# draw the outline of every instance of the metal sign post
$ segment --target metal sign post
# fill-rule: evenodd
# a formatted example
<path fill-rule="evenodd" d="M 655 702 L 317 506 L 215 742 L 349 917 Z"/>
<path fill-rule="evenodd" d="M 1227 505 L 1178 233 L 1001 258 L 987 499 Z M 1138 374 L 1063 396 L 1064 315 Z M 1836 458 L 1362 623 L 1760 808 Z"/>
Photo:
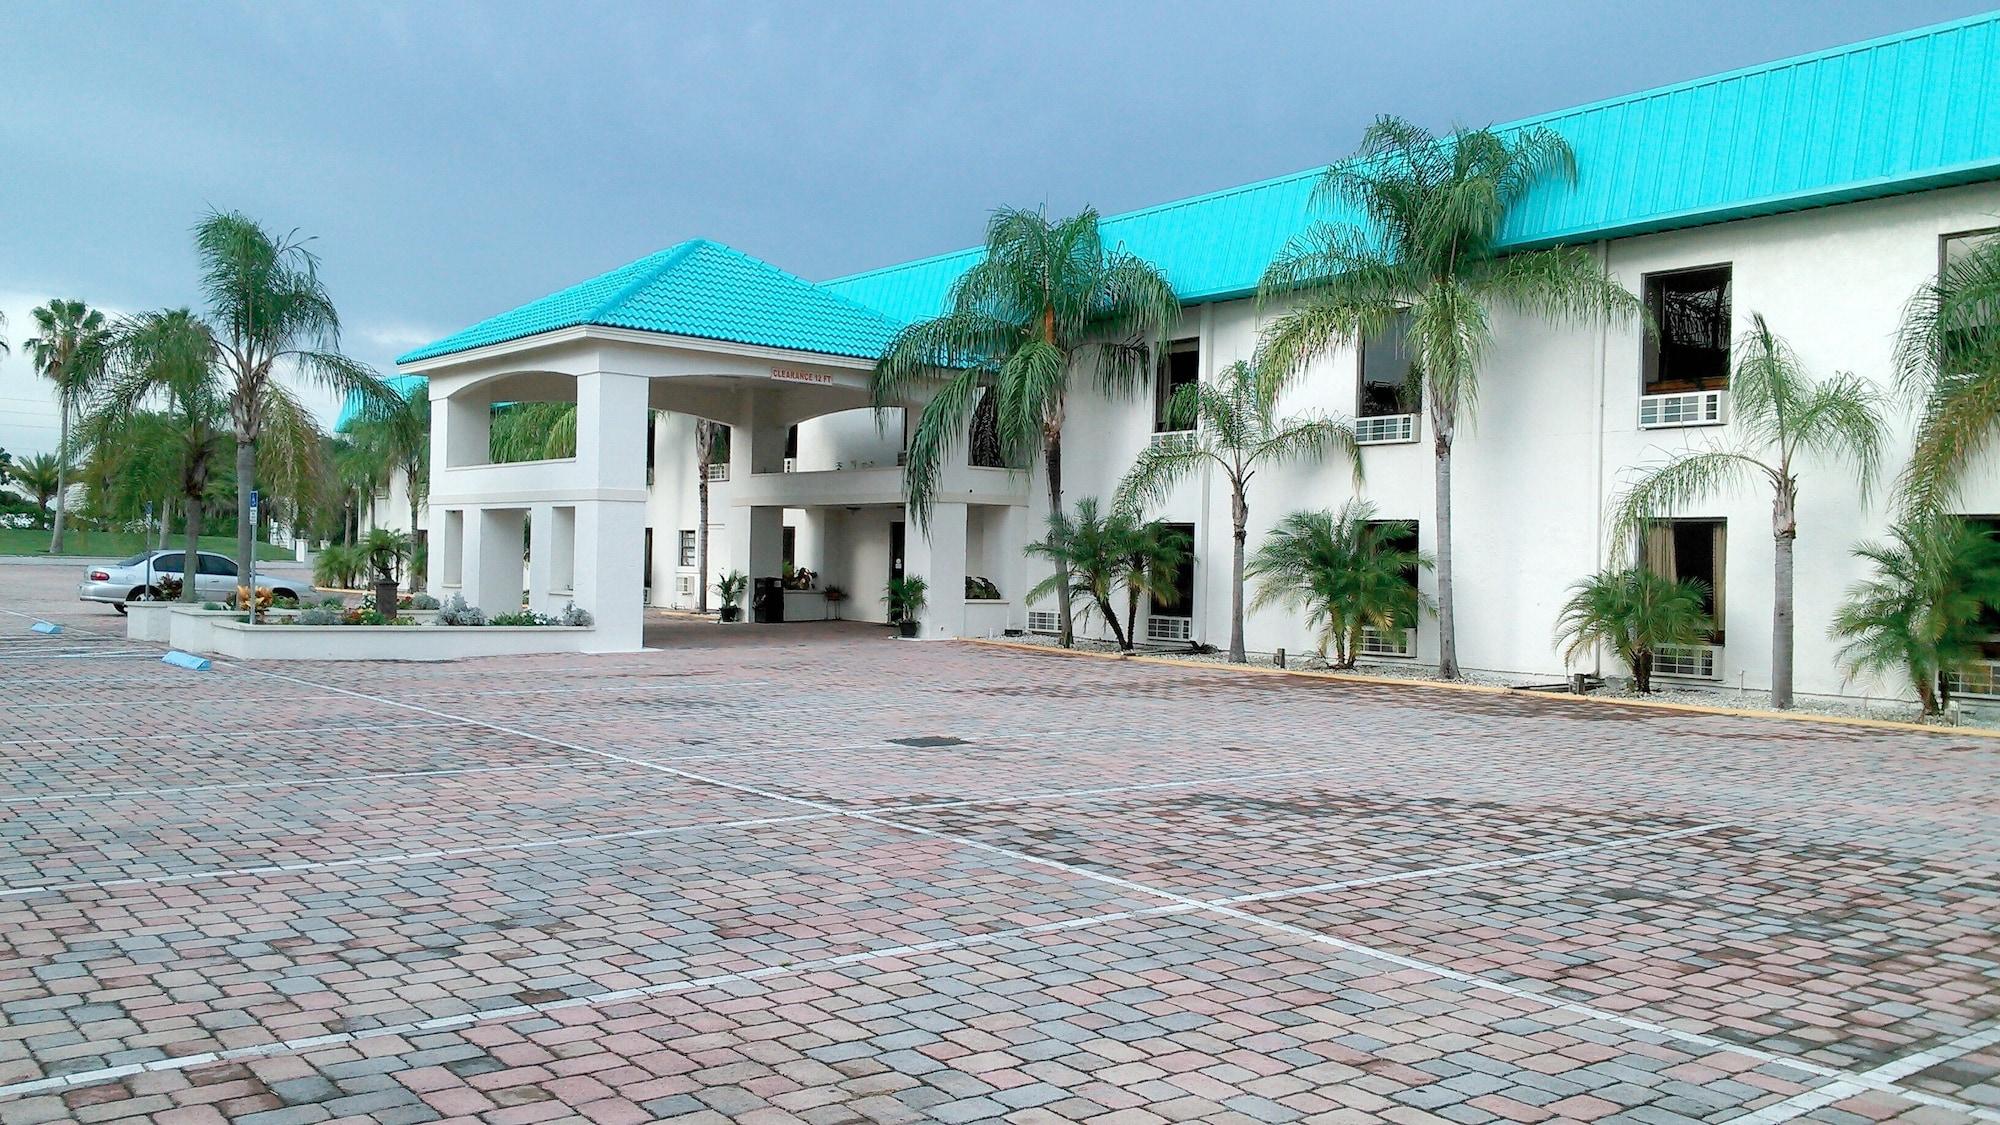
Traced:
<path fill-rule="evenodd" d="M 256 608 L 258 601 L 258 591 L 256 575 L 256 537 L 259 521 L 260 494 L 254 488 L 249 495 L 250 545 L 249 558 L 241 563 L 243 571 L 248 577 L 245 596 L 245 607 L 249 623 L 256 623 Z"/>

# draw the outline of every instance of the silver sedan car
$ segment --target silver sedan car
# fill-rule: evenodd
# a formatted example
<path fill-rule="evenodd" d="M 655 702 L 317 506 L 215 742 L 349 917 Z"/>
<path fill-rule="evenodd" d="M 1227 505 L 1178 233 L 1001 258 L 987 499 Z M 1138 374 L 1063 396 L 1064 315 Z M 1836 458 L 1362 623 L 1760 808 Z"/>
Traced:
<path fill-rule="evenodd" d="M 128 601 L 138 600 L 150 591 L 156 591 L 160 578 L 181 578 L 185 557 L 183 550 L 146 552 L 112 564 L 90 566 L 78 589 L 80 600 L 109 604 L 122 613 Z M 201 601 L 220 601 L 231 597 L 242 582 L 236 562 L 225 555 L 205 551 L 197 553 L 196 596 Z M 271 591 L 273 597 L 308 598 L 315 592 L 310 584 L 286 577 L 258 574 L 257 587 Z"/>

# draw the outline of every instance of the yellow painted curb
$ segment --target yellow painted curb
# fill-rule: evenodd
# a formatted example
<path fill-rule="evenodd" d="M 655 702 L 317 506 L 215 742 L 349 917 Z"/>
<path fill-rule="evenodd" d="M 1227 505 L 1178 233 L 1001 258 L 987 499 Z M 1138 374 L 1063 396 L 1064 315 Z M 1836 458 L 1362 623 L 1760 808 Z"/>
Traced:
<path fill-rule="evenodd" d="M 1172 657 L 1081 650 L 984 638 L 966 638 L 967 643 L 1063 656 L 1132 661 L 1201 670 L 1287 676 L 1364 684 L 1409 687 L 1439 691 L 1552 699 L 1566 702 L 1834 725 L 1911 732 L 1940 736 L 2000 739 L 2000 730 L 1970 727 L 1949 727 L 1900 721 L 1791 711 L 1776 711 L 1642 699 L 1526 692 L 1504 686 L 1271 667 L 1178 659 Z"/>

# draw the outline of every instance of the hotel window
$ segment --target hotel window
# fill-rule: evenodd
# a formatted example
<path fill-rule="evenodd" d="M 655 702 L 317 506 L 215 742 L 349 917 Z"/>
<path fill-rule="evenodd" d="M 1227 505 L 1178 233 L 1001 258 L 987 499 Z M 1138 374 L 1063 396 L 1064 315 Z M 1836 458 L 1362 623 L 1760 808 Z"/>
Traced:
<path fill-rule="evenodd" d="M 1181 537 L 1183 549 L 1182 561 L 1173 573 L 1170 588 L 1172 592 L 1171 600 L 1148 597 L 1149 614 L 1182 618 L 1192 618 L 1195 593 L 1194 560 L 1195 525 L 1191 523 L 1169 523 L 1165 525 L 1168 532 Z"/>
<path fill-rule="evenodd" d="M 1156 370 L 1156 399 L 1155 432 L 1177 432 L 1195 429 L 1195 420 L 1191 417 L 1174 417 L 1171 408 L 1172 400 L 1182 388 L 1197 383 L 1199 379 L 1199 341 L 1195 339 L 1173 341 L 1160 357 Z"/>
<path fill-rule="evenodd" d="M 1940 274 L 1964 262 L 1977 252 L 2000 244 L 2000 228 L 1966 232 L 1943 236 L 1940 245 Z M 1961 323 L 1955 326 L 1960 330 L 1948 334 L 1948 342 L 1954 349 L 1961 346 L 1976 348 L 1994 341 L 1976 339 L 1990 334 L 1984 330 L 1999 327 L 1989 319 L 1979 323 L 1982 318 L 1975 315 L 1971 324 Z"/>
<path fill-rule="evenodd" d="M 1414 633 L 1416 622 L 1413 618 L 1400 629 L 1382 630 L 1369 625 L 1363 627 L 1359 651 L 1363 656 L 1411 657 L 1415 656 Z M 1412 520 L 1370 521 L 1368 528 L 1379 535 L 1378 544 L 1383 551 L 1403 552 L 1415 556 L 1419 549 L 1419 523 Z M 1400 571 L 1403 582 L 1413 591 L 1418 590 L 1420 569 L 1414 562 Z"/>
<path fill-rule="evenodd" d="M 1648 571 L 1680 581 L 1697 580 L 1707 588 L 1703 608 L 1714 626 L 1709 644 L 1724 645 L 1725 602 L 1726 520 L 1676 519 L 1656 522 L 1645 529 L 1641 539 L 1641 565 Z"/>
<path fill-rule="evenodd" d="M 797 526 L 786 525 L 782 528 L 781 549 L 781 563 L 788 571 L 796 567 Z"/>
<path fill-rule="evenodd" d="M 1411 362 L 1407 344 L 1410 313 L 1405 310 L 1396 314 L 1389 325 L 1379 332 L 1368 334 L 1362 341 L 1360 357 L 1360 378 L 1357 417 L 1384 417 L 1417 413 L 1420 403 L 1421 389 L 1410 382 Z"/>
<path fill-rule="evenodd" d="M 693 567 L 697 565 L 697 538 L 696 531 L 682 528 L 679 532 L 679 567 Z"/>
<path fill-rule="evenodd" d="M 647 485 L 651 485 L 655 481 L 656 462 L 657 413 L 649 410 L 647 414 L 645 468 Z"/>
<path fill-rule="evenodd" d="M 1643 393 L 1647 395 L 1726 390 L 1729 376 L 1731 313 L 1731 266 L 1723 265 L 1647 275 L 1644 280 L 1645 300 L 1656 329 L 1648 335 L 1644 356 Z"/>

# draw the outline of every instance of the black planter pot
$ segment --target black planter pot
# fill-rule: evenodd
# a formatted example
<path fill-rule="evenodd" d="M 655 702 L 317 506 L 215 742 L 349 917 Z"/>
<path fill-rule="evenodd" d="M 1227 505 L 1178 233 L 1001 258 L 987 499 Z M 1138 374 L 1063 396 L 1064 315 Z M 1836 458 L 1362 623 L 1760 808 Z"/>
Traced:
<path fill-rule="evenodd" d="M 724 606 L 719 609 L 719 617 L 721 622 L 730 623 L 738 621 L 741 616 L 741 608 L 737 606 Z"/>
<path fill-rule="evenodd" d="M 912 618 L 904 618 L 898 622 L 899 636 L 906 639 L 913 639 L 918 636 L 920 625 L 919 620 Z"/>
<path fill-rule="evenodd" d="M 387 620 L 393 620 L 397 617 L 398 584 L 395 580 L 383 581 L 374 582 L 375 609 Z"/>

